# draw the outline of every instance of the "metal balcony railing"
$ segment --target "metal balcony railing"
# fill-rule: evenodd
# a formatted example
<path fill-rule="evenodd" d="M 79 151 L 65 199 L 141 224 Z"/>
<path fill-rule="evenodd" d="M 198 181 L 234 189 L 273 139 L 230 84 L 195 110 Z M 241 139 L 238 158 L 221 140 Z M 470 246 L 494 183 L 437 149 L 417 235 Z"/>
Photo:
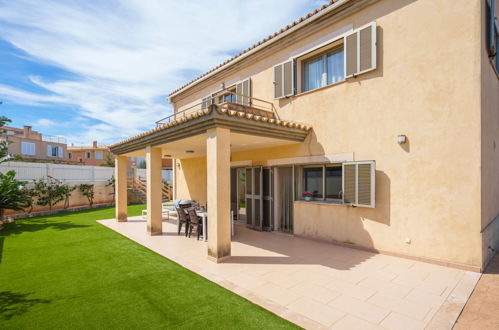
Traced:
<path fill-rule="evenodd" d="M 42 141 L 56 143 L 63 144 L 67 144 L 67 142 L 66 138 L 61 137 L 57 136 L 46 135 L 42 135 Z"/>
<path fill-rule="evenodd" d="M 279 118 L 278 114 L 272 102 L 267 101 L 229 91 L 225 91 L 202 99 L 202 101 L 181 111 L 176 112 L 155 122 L 157 127 L 182 118 L 197 111 L 206 109 L 213 104 L 222 106 L 226 106 L 235 110 L 247 113 L 251 113 L 275 118 Z"/>

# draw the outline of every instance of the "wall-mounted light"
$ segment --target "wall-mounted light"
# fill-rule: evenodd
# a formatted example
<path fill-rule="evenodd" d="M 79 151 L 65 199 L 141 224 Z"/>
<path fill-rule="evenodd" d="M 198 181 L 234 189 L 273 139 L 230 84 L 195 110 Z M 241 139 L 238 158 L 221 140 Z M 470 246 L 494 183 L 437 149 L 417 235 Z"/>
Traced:
<path fill-rule="evenodd" d="M 220 87 L 222 90 L 225 89 L 225 83 L 222 82 L 220 85 Z"/>
<path fill-rule="evenodd" d="M 194 150 L 186 150 L 186 153 L 190 153 L 190 154 L 194 153 Z"/>
<path fill-rule="evenodd" d="M 166 154 L 165 156 L 164 154 L 164 157 L 169 158 L 171 158 L 171 155 L 170 154 Z"/>
<path fill-rule="evenodd" d="M 406 135 L 398 135 L 397 137 L 397 141 L 399 144 L 403 144 L 407 142 L 407 138 Z"/>

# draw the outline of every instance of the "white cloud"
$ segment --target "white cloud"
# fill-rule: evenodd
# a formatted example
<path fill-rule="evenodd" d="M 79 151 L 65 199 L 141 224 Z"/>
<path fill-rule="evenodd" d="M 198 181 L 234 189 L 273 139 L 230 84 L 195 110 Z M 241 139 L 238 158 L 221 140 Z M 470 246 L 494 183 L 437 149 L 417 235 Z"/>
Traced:
<path fill-rule="evenodd" d="M 185 72 L 203 72 L 229 58 L 235 50 L 242 50 L 302 15 L 308 10 L 311 2 L 306 0 L 258 0 L 246 1 L 238 0 L 186 1 L 166 0 L 92 1 L 69 2 L 46 0 L 0 1 L 0 37 L 24 51 L 37 61 L 53 65 L 75 74 L 75 78 L 55 80 L 51 77 L 30 76 L 32 83 L 45 90 L 43 94 L 25 91 L 0 84 L 0 96 L 14 103 L 30 105 L 64 104 L 76 107 L 82 116 L 99 120 L 104 124 L 92 127 L 78 126 L 75 138 L 97 139 L 106 143 L 112 142 L 152 127 L 155 120 L 167 115 L 170 110 L 166 100 L 167 94 L 194 77 Z M 312 2 L 314 7 L 325 3 L 317 0 Z"/>
<path fill-rule="evenodd" d="M 34 128 L 36 129 L 43 128 L 47 128 L 55 126 L 57 124 L 55 121 L 45 118 L 41 118 L 39 119 L 33 123 Z"/>

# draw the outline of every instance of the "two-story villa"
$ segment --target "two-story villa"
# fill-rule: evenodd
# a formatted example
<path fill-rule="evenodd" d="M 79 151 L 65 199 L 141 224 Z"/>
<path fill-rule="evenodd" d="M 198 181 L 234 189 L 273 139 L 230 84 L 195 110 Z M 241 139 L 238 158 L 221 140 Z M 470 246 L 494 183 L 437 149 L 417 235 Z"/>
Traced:
<path fill-rule="evenodd" d="M 63 161 L 68 161 L 67 144 L 66 139 L 62 137 L 46 135 L 33 130 L 31 126 L 26 125 L 22 128 L 8 127 L 4 127 L 5 131 L 0 138 L 7 140 L 10 142 L 8 149 L 9 154 L 19 155 L 28 160 L 33 160 L 54 161 L 58 162 Z"/>
<path fill-rule="evenodd" d="M 117 221 L 126 221 L 126 157 L 146 157 L 148 181 L 148 233 L 161 234 L 161 158 L 173 158 L 175 199 L 195 199 L 208 207 L 208 257 L 219 262 L 231 255 L 230 216 L 232 210 L 240 221 L 257 230 L 271 230 L 415 258 L 481 270 L 499 246 L 499 106 L 498 5 L 488 0 L 337 0 L 296 21 L 171 93 L 174 114 L 158 122 L 156 128 L 111 146 L 111 151 L 117 155 Z"/>

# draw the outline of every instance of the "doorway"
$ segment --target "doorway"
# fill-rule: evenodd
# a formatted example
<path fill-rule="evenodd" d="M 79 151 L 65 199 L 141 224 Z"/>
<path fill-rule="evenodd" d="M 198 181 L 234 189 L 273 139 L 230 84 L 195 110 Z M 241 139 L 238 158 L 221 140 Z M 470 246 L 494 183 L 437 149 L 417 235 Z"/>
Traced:
<path fill-rule="evenodd" d="M 293 167 L 289 166 L 290 167 L 280 167 L 276 168 L 276 178 L 275 183 L 276 187 L 275 192 L 275 199 L 276 203 L 275 208 L 276 218 L 275 216 L 276 230 L 288 233 L 293 233 Z"/>
<path fill-rule="evenodd" d="M 273 208 L 273 174 L 272 168 L 259 166 L 260 167 L 251 167 L 245 168 L 246 190 L 245 199 L 246 223 L 249 228 L 260 230 L 272 230 Z"/>

